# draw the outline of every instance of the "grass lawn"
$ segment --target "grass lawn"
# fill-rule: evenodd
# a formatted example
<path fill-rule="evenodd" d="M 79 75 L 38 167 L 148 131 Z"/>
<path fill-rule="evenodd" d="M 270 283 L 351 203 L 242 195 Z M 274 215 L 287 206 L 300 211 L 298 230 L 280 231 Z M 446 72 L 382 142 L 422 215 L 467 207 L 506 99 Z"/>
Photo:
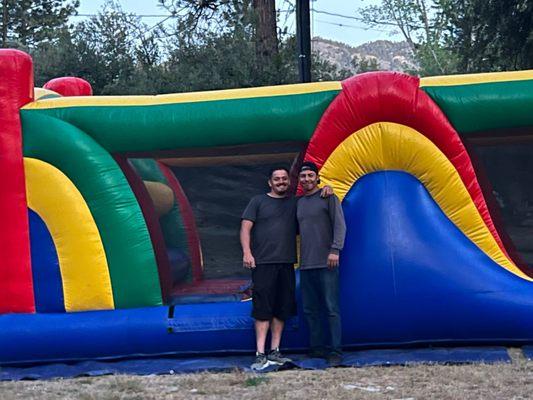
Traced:
<path fill-rule="evenodd" d="M 513 360 L 512 364 L 435 365 L 353 368 L 334 368 L 319 371 L 291 370 L 258 375 L 237 371 L 225 373 L 205 373 L 157 376 L 128 376 L 124 375 L 42 381 L 0 382 L 0 396 L 1 400 L 16 399 L 74 399 L 78 400 L 101 399 L 216 399 L 220 398 L 241 399 L 409 399 L 533 399 L 533 362 L 525 360 L 519 350 L 510 348 L 509 352 Z"/>

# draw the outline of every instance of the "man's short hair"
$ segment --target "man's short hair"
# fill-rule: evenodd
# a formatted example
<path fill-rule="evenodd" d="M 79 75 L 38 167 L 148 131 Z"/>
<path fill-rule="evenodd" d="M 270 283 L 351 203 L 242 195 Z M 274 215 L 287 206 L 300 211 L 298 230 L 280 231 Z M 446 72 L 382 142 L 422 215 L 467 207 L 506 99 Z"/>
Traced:
<path fill-rule="evenodd" d="M 290 175 L 290 172 L 288 168 L 284 166 L 275 166 L 269 169 L 269 171 L 268 178 L 271 179 L 274 172 L 279 170 L 283 170 L 287 172 L 288 175 Z"/>

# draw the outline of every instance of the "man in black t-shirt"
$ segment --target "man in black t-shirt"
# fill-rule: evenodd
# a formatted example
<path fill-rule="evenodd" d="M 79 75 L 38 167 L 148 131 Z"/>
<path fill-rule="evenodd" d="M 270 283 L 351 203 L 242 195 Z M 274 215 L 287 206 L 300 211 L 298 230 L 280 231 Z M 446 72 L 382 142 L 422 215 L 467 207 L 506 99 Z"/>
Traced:
<path fill-rule="evenodd" d="M 295 274 L 293 266 L 296 262 L 296 234 L 297 230 L 296 211 L 296 199 L 288 193 L 290 183 L 288 170 L 284 168 L 271 169 L 268 183 L 271 189 L 269 193 L 253 197 L 243 213 L 242 218 L 240 238 L 243 251 L 243 265 L 252 270 L 253 294 L 253 306 L 252 315 L 255 320 L 256 342 L 256 359 L 251 369 L 263 369 L 271 363 L 280 365 L 291 360 L 280 356 L 279 347 L 285 320 L 296 314 L 295 289 Z M 266 356 L 265 345 L 269 327 L 271 331 L 271 351 Z"/>
<path fill-rule="evenodd" d="M 256 359 L 251 369 L 261 369 L 271 364 L 281 365 L 291 360 L 280 355 L 279 348 L 285 320 L 296 314 L 295 285 L 295 276 L 294 265 L 297 261 L 296 244 L 297 225 L 296 212 L 296 198 L 289 193 L 290 182 L 288 169 L 282 167 L 271 169 L 268 181 L 270 192 L 252 198 L 242 215 L 240 238 L 243 251 L 243 265 L 252 270 L 253 295 L 253 306 L 252 315 L 255 320 L 256 342 Z M 269 328 L 271 332 L 271 349 L 267 356 L 265 350 L 265 343 Z M 326 186 L 323 190 L 323 195 L 332 195 L 332 189 Z"/>

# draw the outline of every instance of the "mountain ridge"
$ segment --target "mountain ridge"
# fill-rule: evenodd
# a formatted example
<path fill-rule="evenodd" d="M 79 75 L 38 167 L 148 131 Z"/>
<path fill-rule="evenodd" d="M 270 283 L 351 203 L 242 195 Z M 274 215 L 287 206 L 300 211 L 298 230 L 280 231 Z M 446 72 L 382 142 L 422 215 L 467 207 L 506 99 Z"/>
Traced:
<path fill-rule="evenodd" d="M 312 38 L 312 48 L 314 52 L 318 53 L 320 57 L 328 61 L 341 70 L 346 70 L 352 73 L 364 72 L 366 70 L 388 70 L 404 72 L 418 70 L 418 66 L 409 45 L 406 41 L 396 42 L 385 40 L 378 40 L 365 43 L 355 47 L 349 45 L 345 43 L 319 37 Z"/>

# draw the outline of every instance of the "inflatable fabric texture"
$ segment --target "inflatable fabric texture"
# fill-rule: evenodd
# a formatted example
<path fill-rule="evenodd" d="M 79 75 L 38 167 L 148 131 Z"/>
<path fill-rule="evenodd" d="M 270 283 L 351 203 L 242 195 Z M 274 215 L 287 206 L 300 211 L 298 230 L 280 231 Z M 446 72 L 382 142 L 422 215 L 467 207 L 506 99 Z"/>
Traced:
<path fill-rule="evenodd" d="M 210 147 L 290 141 L 307 141 L 311 136 L 322 114 L 340 90 L 340 82 L 320 82 L 301 85 L 290 85 L 249 89 L 238 89 L 199 93 L 150 96 L 65 97 L 34 102 L 25 106 L 21 112 L 28 115 L 43 114 L 68 122 L 83 131 L 110 153 L 141 152 L 153 152 L 187 148 Z"/>
<path fill-rule="evenodd" d="M 398 73 L 388 72 L 378 72 L 358 75 L 343 82 L 343 91 L 332 103 L 321 119 L 307 149 L 306 160 L 315 162 L 320 168 L 331 153 L 341 142 L 353 133 L 371 124 L 386 121 L 400 124 L 411 127 L 425 136 L 438 147 L 450 162 L 454 165 L 485 223 L 501 250 L 508 256 L 491 217 L 469 156 L 459 136 L 443 113 L 429 96 L 419 88 L 419 79 Z"/>
<path fill-rule="evenodd" d="M 34 91 L 34 101 L 60 97 L 60 95 L 54 91 L 42 88 L 35 88 Z"/>
<path fill-rule="evenodd" d="M 65 312 L 62 280 L 59 265 L 57 254 L 53 240 L 49 231 L 46 225 L 40 216 L 29 208 L 30 239 L 33 280 L 36 312 L 61 313 Z"/>
<path fill-rule="evenodd" d="M 183 201 L 189 202 L 186 198 L 181 200 L 175 189 L 161 169 L 159 163 L 152 159 L 131 159 L 130 161 L 142 179 L 159 182 L 169 188 L 172 192 L 174 200 L 170 212 L 158 219 L 166 247 L 167 258 L 177 252 L 182 255 L 179 257 L 170 257 L 181 260 L 185 258 L 188 265 L 185 277 L 180 271 L 184 268 L 173 267 L 173 284 L 186 281 L 188 282 L 192 281 L 194 265 L 191 268 L 192 260 L 189 237 L 191 233 L 185 221 L 185 217 L 180 209 L 180 202 Z M 178 263 L 182 266 L 183 261 Z"/>
<path fill-rule="evenodd" d="M 56 78 L 49 81 L 42 87 L 45 89 L 50 90 L 59 94 L 66 97 L 75 96 L 92 96 L 93 92 L 90 83 L 83 79 L 75 77 L 63 77 L 59 78 Z"/>
<path fill-rule="evenodd" d="M 532 280 L 513 264 L 501 250 L 486 226 L 454 167 L 445 156 L 429 139 L 412 129 L 399 124 L 387 123 L 378 123 L 370 125 L 351 135 L 340 144 L 327 159 L 320 172 L 323 183 L 331 185 L 341 200 L 355 182 L 367 173 L 384 170 L 395 170 L 409 172 L 423 182 L 428 190 L 450 220 L 471 240 L 497 263 L 525 279 Z"/>
<path fill-rule="evenodd" d="M 135 170 L 132 164 L 127 158 L 122 155 L 115 154 L 113 157 L 117 164 L 120 168 L 137 200 L 146 224 L 151 243 L 154 253 L 158 271 L 163 302 L 168 303 L 172 285 L 170 274 L 170 264 L 167 255 L 167 251 L 159 222 L 154 207 L 153 203 L 145 186 L 144 182 Z"/>
<path fill-rule="evenodd" d="M 304 159 L 317 162 L 324 182 L 330 184 L 341 198 L 348 229 L 340 267 L 340 297 L 344 346 L 400 346 L 418 344 L 499 343 L 516 344 L 533 342 L 531 279 L 519 270 L 508 255 L 486 205 L 475 170 L 459 134 L 473 136 L 484 130 L 532 127 L 531 73 L 421 80 L 398 73 L 379 72 L 363 74 L 344 81 L 159 96 L 46 97 L 34 102 L 30 57 L 0 51 L 0 97 L 1 105 L 0 166 L 9 172 L 0 191 L 0 217 L 6 228 L 2 230 L 3 262 L 0 267 L 0 363 L 68 361 L 146 355 L 254 352 L 256 342 L 250 302 L 225 295 L 219 303 L 186 303 L 198 293 L 190 291 L 172 306 L 162 305 L 168 298 L 168 259 L 175 249 L 165 245 L 155 209 L 141 178 L 170 187 L 175 203 L 162 219 L 171 215 L 181 230 L 179 249 L 187 249 L 189 258 L 201 266 L 201 253 L 193 216 L 183 190 L 169 168 L 152 160 L 146 164 L 154 179 L 135 174 L 132 160 L 141 157 L 166 158 L 212 154 L 222 148 L 230 157 L 260 146 L 308 145 Z M 304 350 L 309 340 L 300 301 L 298 315 L 286 322 L 283 345 L 288 350 Z M 201 279 L 201 269 L 193 267 L 192 287 Z"/>
<path fill-rule="evenodd" d="M 21 51 L 9 49 L 0 49 L 0 169 L 3 173 L 0 188 L 0 220 L 2 224 L 0 231 L 0 253 L 2 257 L 0 265 L 0 314 L 14 312 L 34 312 L 35 308 L 29 245 L 29 227 L 26 201 L 22 155 L 22 135 L 19 109 L 24 105 L 32 100 L 34 83 L 31 57 Z"/>
<path fill-rule="evenodd" d="M 533 126 L 533 70 L 512 72 L 425 78 L 421 80 L 422 89 L 436 102 L 456 129 L 464 136 L 475 136 L 476 132 L 480 132 L 499 129 L 513 129 Z"/>
<path fill-rule="evenodd" d="M 35 212 L 44 220 L 51 235 L 57 252 L 63 285 L 64 298 L 66 311 L 82 311 L 114 308 L 113 296 L 108 266 L 104 249 L 97 226 L 83 197 L 74 185 L 61 171 L 49 164 L 39 160 L 25 157 L 24 162 L 25 169 L 28 207 Z"/>
<path fill-rule="evenodd" d="M 159 219 L 160 218 L 167 214 L 173 208 L 175 200 L 173 191 L 166 185 L 162 183 L 158 182 L 148 181 L 144 181 L 145 186 L 154 205 L 155 211 Z"/>
<path fill-rule="evenodd" d="M 450 221 L 420 182 L 410 174 L 398 171 L 387 171 L 367 174 L 356 182 L 344 198 L 343 205 L 348 231 L 345 246 L 341 256 L 340 285 L 341 309 L 344 343 L 408 343 L 466 341 L 491 342 L 508 342 L 533 339 L 531 282 L 501 267 L 485 254 Z"/>
<path fill-rule="evenodd" d="M 24 123 L 24 153 L 26 157 L 37 158 L 57 168 L 71 180 L 84 198 L 95 221 L 103 243 L 112 283 L 114 307 L 119 308 L 161 304 L 162 300 L 157 267 L 152 246 L 145 222 L 136 199 L 125 177 L 112 157 L 86 134 L 68 123 L 42 115 L 22 115 Z"/>
<path fill-rule="evenodd" d="M 421 183 L 408 173 L 396 171 L 369 173 L 357 181 L 343 199 L 343 208 L 349 228 L 341 258 L 340 300 L 344 346 L 394 346 L 421 343 L 455 344 L 469 342 L 496 342 L 521 343 L 533 340 L 531 283 L 500 267 L 467 238 L 446 216 Z M 0 362 L 77 360 L 138 355 L 141 348 L 143 354 L 207 354 L 243 351 L 250 353 L 255 349 L 253 322 L 250 316 L 251 302 L 227 302 L 221 303 L 178 305 L 169 318 L 168 307 L 141 308 L 130 310 L 100 311 L 70 314 L 0 315 L 0 349 Z M 288 321 L 283 340 L 286 350 L 302 349 L 309 339 L 301 308 L 296 319 Z M 21 346 L 17 349 L 7 344 L 15 341 Z"/>
<path fill-rule="evenodd" d="M 190 258 L 192 265 L 192 281 L 197 282 L 203 279 L 203 261 L 200 240 L 194 214 L 189 201 L 181 185 L 176 177 L 169 167 L 159 161 L 158 164 L 159 168 L 165 177 L 168 183 L 171 187 L 178 201 L 178 205 L 186 231 Z"/>

